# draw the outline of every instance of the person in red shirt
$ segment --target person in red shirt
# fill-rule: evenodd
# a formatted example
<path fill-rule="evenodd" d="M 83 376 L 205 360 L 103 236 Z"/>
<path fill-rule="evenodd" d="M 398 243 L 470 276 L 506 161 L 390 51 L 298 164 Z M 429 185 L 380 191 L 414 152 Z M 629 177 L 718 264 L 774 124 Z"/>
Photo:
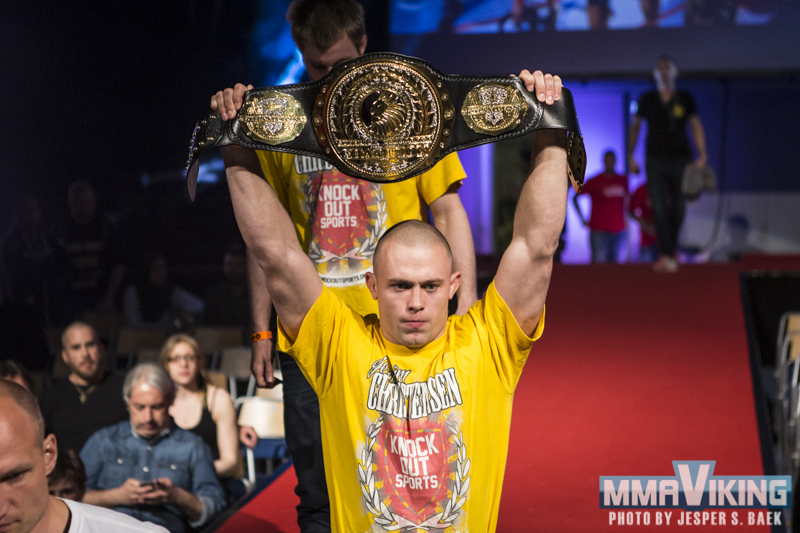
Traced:
<path fill-rule="evenodd" d="M 590 240 L 593 263 L 616 262 L 619 251 L 625 240 L 625 205 L 628 194 L 628 182 L 627 177 L 619 175 L 615 172 L 616 157 L 613 151 L 607 151 L 604 155 L 604 172 L 586 181 L 581 191 L 572 198 L 579 216 L 585 226 L 590 227 Z M 588 223 L 581 210 L 576 198 L 581 194 L 588 194 L 591 199 L 591 215 Z"/>
<path fill-rule="evenodd" d="M 631 201 L 629 209 L 629 214 L 639 223 L 641 236 L 640 245 L 640 261 L 650 263 L 655 262 L 658 256 L 658 250 L 657 239 L 653 222 L 652 205 L 646 182 L 638 188 L 631 197 Z"/>

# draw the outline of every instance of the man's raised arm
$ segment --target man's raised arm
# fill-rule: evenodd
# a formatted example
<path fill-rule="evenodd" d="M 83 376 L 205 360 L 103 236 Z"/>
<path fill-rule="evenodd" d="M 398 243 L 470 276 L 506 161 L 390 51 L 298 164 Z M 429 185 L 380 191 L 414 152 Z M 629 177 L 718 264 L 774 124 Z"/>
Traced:
<path fill-rule="evenodd" d="M 535 135 L 530 173 L 522 190 L 515 216 L 512 242 L 502 257 L 495 280 L 495 288 L 507 304 L 525 333 L 532 334 L 541 316 L 550 279 L 553 257 L 556 251 L 566 212 L 567 190 L 567 174 L 566 133 L 562 130 L 538 130 Z M 538 100 L 548 105 L 560 98 L 561 80 L 557 76 L 543 75 L 539 70 L 532 74 L 524 70 L 520 75 L 529 91 L 535 90 Z"/>
<path fill-rule="evenodd" d="M 266 284 L 284 330 L 294 340 L 305 316 L 322 291 L 322 283 L 311 262 L 301 248 L 289 216 L 272 189 L 262 176 L 259 162 L 255 151 L 229 145 L 222 150 L 234 211 L 238 226 L 248 248 L 264 272 Z"/>

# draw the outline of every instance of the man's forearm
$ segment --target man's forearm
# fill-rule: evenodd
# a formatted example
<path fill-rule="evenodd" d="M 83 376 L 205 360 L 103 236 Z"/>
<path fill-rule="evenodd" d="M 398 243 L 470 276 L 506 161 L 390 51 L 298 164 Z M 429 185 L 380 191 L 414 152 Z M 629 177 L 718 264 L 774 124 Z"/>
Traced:
<path fill-rule="evenodd" d="M 85 493 L 81 502 L 101 507 L 110 508 L 117 506 L 123 505 L 123 503 L 120 499 L 120 495 L 118 489 L 111 489 L 107 490 L 90 490 Z"/>
<path fill-rule="evenodd" d="M 271 316 L 272 304 L 268 289 L 266 283 L 266 278 L 263 270 L 258 263 L 248 247 L 247 254 L 247 265 L 248 287 L 250 297 L 251 317 L 254 332 L 265 331 L 269 330 L 269 324 Z"/>
<path fill-rule="evenodd" d="M 565 218 L 567 194 L 567 175 L 566 136 L 562 130 L 539 130 L 536 134 L 533 150 L 532 170 L 523 188 L 517 207 L 512 241 L 503 256 L 495 280 L 495 287 L 514 315 L 521 328 L 528 334 L 532 334 L 542 314 L 552 269 L 553 257 L 558 247 L 558 242 Z"/>
<path fill-rule="evenodd" d="M 179 487 L 174 487 L 175 494 L 173 503 L 185 514 L 189 522 L 197 522 L 203 514 L 203 505 L 201 501 L 198 497 Z"/>
<path fill-rule="evenodd" d="M 434 218 L 434 225 L 446 238 L 453 254 L 454 270 L 461 272 L 461 282 L 458 292 L 458 314 L 465 314 L 477 299 L 477 280 L 474 243 L 468 218 L 456 191 L 446 193 L 430 205 Z"/>
<path fill-rule="evenodd" d="M 252 151 L 230 146 L 222 150 L 231 197 L 237 223 L 246 244 L 264 273 L 269 294 L 281 319 L 284 329 L 291 337 L 298 332 L 303 319 L 322 291 L 322 283 L 312 264 L 300 246 L 290 217 L 272 189 L 262 176 L 257 156 Z"/>
<path fill-rule="evenodd" d="M 707 159 L 706 144 L 704 129 L 698 115 L 695 115 L 690 118 L 690 126 L 694 143 L 698 153 L 698 159 L 705 163 Z"/>
<path fill-rule="evenodd" d="M 628 159 L 632 158 L 637 144 L 642 120 L 635 116 L 630 125 L 628 133 L 627 154 Z"/>
<path fill-rule="evenodd" d="M 532 171 L 524 186 L 518 204 L 514 227 L 514 234 L 524 239 L 533 254 L 537 256 L 552 255 L 557 247 L 559 237 L 563 228 L 566 211 L 567 189 L 566 179 L 562 179 L 566 174 L 566 137 L 561 130 L 540 130 L 536 135 L 533 150 Z"/>

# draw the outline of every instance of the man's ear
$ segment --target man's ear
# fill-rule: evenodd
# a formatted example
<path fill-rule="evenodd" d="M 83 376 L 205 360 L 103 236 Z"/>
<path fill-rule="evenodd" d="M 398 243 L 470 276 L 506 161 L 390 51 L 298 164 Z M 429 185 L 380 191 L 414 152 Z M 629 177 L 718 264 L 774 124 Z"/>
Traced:
<path fill-rule="evenodd" d="M 460 285 L 461 277 L 460 272 L 456 271 L 451 274 L 450 286 L 449 299 L 452 299 L 455 295 Z"/>
<path fill-rule="evenodd" d="M 359 55 L 363 55 L 365 51 L 367 44 L 367 36 L 368 35 L 364 34 L 358 47 Z"/>
<path fill-rule="evenodd" d="M 368 288 L 374 300 L 378 299 L 377 285 L 377 281 L 374 273 L 369 271 L 365 275 L 365 281 Z"/>
<path fill-rule="evenodd" d="M 55 467 L 58 454 L 56 436 L 51 433 L 44 438 L 43 445 L 43 449 L 46 471 L 46 475 L 49 475 Z"/>

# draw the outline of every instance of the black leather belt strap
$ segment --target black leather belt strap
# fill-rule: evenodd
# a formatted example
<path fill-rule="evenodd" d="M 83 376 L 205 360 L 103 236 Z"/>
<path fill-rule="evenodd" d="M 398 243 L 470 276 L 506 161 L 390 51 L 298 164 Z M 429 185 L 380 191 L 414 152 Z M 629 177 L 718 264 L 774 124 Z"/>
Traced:
<path fill-rule="evenodd" d="M 223 122 L 218 112 L 210 112 L 198 122 L 193 134 L 186 169 L 187 185 L 192 199 L 195 195 L 199 157 L 215 148 L 232 144 L 255 150 L 271 150 L 318 157 L 329 162 L 347 175 L 377 182 L 399 181 L 423 173 L 450 152 L 512 138 L 540 129 L 564 129 L 568 137 L 568 174 L 577 191 L 582 186 L 587 159 L 570 90 L 562 89 L 561 99 L 551 105 L 542 105 L 516 77 L 468 77 L 442 74 L 422 60 L 390 53 L 374 53 L 337 65 L 332 72 L 316 82 L 256 89 L 245 93 L 243 105 L 236 118 Z"/>

